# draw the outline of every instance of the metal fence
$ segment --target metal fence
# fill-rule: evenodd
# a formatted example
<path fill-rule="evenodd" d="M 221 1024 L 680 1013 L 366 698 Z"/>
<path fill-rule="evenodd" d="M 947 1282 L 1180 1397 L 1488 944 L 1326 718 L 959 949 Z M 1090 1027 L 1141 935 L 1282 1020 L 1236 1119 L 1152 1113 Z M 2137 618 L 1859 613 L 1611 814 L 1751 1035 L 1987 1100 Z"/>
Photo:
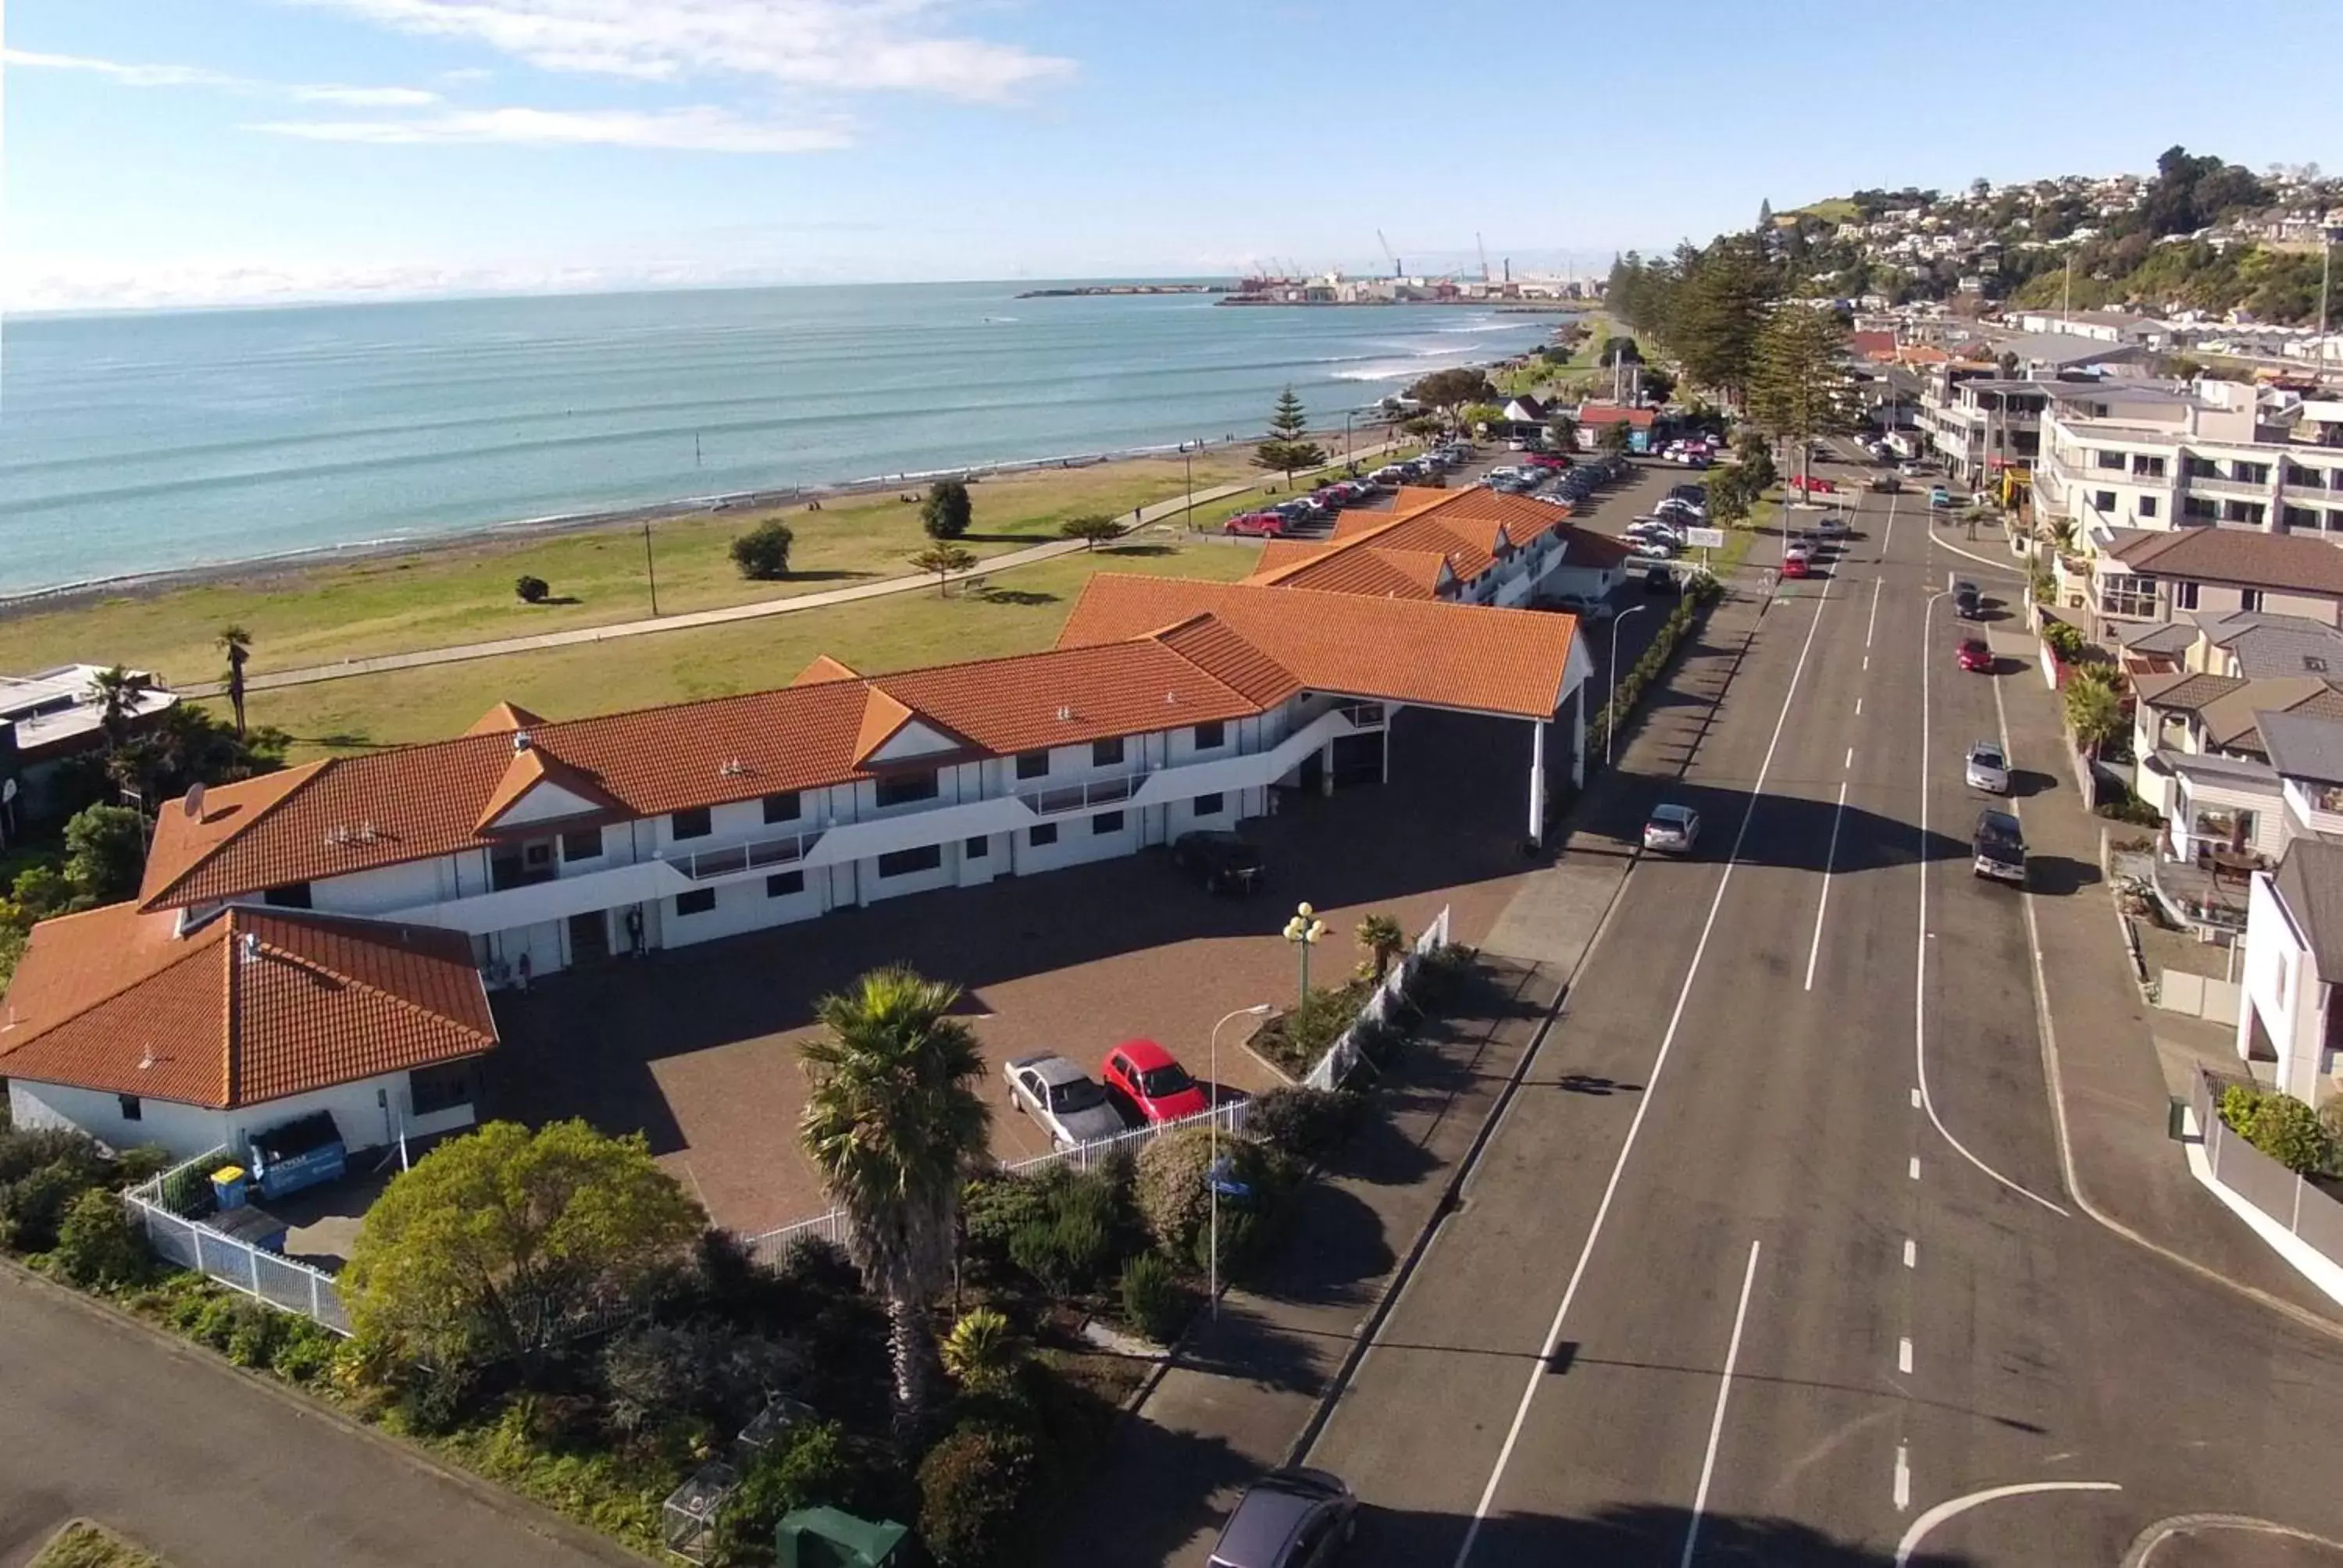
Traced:
<path fill-rule="evenodd" d="M 2343 1265 L 2343 1205 L 2327 1191 L 2264 1153 L 2227 1126 L 2218 1113 L 2218 1101 L 2225 1082 L 2200 1070 L 2193 1107 L 2214 1181 L 2331 1261 Z"/>
<path fill-rule="evenodd" d="M 204 1223 L 204 1215 L 210 1211 L 208 1172 L 232 1161 L 228 1151 L 222 1147 L 182 1163 L 144 1185 L 124 1191 L 126 1210 L 156 1256 L 181 1268 L 196 1271 L 277 1308 L 306 1316 L 343 1336 L 352 1332 L 332 1274 L 255 1246 Z"/>
<path fill-rule="evenodd" d="M 1251 1101 L 1234 1099 L 1209 1111 L 1162 1123 L 1142 1126 L 1107 1139 L 1093 1141 L 1001 1166 L 1008 1174 L 1032 1175 L 1055 1165 L 1069 1164 L 1084 1172 L 1123 1154 L 1134 1155 L 1155 1139 L 1186 1128 L 1204 1126 L 1217 1117 L 1224 1132 L 1233 1135 L 1242 1132 L 1246 1125 Z M 751 1254 L 762 1262 L 778 1263 L 792 1243 L 810 1236 L 843 1246 L 847 1236 L 847 1221 L 843 1211 L 832 1210 L 825 1214 L 745 1239 Z"/>
<path fill-rule="evenodd" d="M 1302 1081 L 1310 1087 L 1330 1090 L 1340 1086 L 1355 1068 L 1362 1053 L 1356 1038 L 1361 1024 L 1382 1027 L 1403 1000 L 1404 990 L 1426 957 L 1449 942 L 1451 908 L 1445 906 L 1368 998 L 1358 1018 L 1312 1068 Z"/>

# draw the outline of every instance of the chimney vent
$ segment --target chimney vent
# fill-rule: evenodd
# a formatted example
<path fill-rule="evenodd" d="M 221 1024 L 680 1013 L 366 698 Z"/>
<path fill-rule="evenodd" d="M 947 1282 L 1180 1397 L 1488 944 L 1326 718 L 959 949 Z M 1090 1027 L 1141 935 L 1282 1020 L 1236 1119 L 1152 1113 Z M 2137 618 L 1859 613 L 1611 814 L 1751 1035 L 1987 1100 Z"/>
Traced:
<path fill-rule="evenodd" d="M 512 744 L 515 752 L 526 752 L 532 749 L 533 739 L 527 730 L 518 730 L 513 734 Z"/>

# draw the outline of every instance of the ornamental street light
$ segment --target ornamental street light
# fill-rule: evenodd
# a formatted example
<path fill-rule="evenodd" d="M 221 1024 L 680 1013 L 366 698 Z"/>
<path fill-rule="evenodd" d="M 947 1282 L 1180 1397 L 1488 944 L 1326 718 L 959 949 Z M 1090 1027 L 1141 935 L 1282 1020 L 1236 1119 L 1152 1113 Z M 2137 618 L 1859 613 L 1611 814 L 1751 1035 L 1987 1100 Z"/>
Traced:
<path fill-rule="evenodd" d="M 1207 1183 L 1209 1191 L 1208 1294 L 1212 1317 L 1217 1317 L 1218 1298 L 1217 1241 L 1220 1190 L 1223 1178 L 1219 1167 L 1218 1139 L 1221 1081 L 1217 1070 L 1217 1039 L 1222 1027 L 1241 1017 L 1264 1017 L 1273 1010 L 1269 1003 L 1262 1003 L 1233 1010 L 1216 1022 L 1210 1037 L 1208 1071 L 1212 1080 Z"/>
<path fill-rule="evenodd" d="M 1310 954 L 1312 947 L 1328 934 L 1330 928 L 1317 917 L 1312 904 L 1304 902 L 1298 906 L 1296 913 L 1287 923 L 1282 931 L 1284 939 L 1295 945 L 1299 952 L 1300 981 L 1300 1003 L 1306 1004 L 1309 990 Z"/>

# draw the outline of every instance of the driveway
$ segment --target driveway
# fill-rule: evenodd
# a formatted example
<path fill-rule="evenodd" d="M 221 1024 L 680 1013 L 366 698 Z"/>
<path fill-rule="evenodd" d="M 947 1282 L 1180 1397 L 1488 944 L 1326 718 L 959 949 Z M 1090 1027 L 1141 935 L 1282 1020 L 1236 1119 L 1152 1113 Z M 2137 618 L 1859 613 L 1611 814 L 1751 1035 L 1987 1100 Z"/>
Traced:
<path fill-rule="evenodd" d="M 1409 709 L 1395 722 L 1391 782 L 1306 799 L 1285 793 L 1278 814 L 1248 826 L 1270 859 L 1268 888 L 1248 900 L 1212 899 L 1172 869 L 1161 849 L 1037 877 L 895 900 L 802 923 L 552 978 L 495 1002 L 506 1045 L 490 1062 L 489 1113 L 531 1122 L 578 1115 L 608 1131 L 642 1131 L 663 1162 L 696 1191 L 718 1222 L 752 1235 L 823 1211 L 817 1181 L 795 1141 L 803 1088 L 797 1047 L 812 1033 L 815 1001 L 879 964 L 900 961 L 967 988 L 967 1011 L 986 1053 L 997 1157 L 1011 1161 L 1047 1150 L 1036 1127 L 1007 1105 L 999 1064 L 1031 1050 L 1057 1050 L 1095 1072 L 1109 1047 L 1137 1035 L 1163 1042 L 1202 1080 L 1212 1075 L 1206 1047 L 1215 1020 L 1240 1006 L 1290 1002 L 1297 990 L 1296 955 L 1278 933 L 1298 901 L 1311 900 L 1333 930 L 1315 956 L 1313 983 L 1342 979 L 1358 960 L 1352 932 L 1366 912 L 1392 912 L 1413 935 L 1447 904 L 1458 940 L 1483 935 L 1532 862 L 1523 855 L 1530 740 L 1525 724 Z M 1229 1088 L 1256 1093 L 1278 1080 L 1241 1046 L 1241 1023 L 1222 1031 L 1218 1077 Z"/>

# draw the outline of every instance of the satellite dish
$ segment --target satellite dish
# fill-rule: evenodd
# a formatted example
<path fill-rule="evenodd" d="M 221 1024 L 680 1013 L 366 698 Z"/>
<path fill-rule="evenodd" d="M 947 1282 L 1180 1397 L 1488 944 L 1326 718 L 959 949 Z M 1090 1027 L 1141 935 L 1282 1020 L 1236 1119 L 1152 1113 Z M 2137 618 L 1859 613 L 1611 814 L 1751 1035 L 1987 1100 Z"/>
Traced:
<path fill-rule="evenodd" d="M 190 819 L 202 820 L 205 794 L 205 785 L 199 780 L 191 785 L 185 797 L 184 805 L 185 815 Z"/>
<path fill-rule="evenodd" d="M 14 778 L 0 781 L 0 803 L 12 803 L 18 794 L 18 781 Z"/>

